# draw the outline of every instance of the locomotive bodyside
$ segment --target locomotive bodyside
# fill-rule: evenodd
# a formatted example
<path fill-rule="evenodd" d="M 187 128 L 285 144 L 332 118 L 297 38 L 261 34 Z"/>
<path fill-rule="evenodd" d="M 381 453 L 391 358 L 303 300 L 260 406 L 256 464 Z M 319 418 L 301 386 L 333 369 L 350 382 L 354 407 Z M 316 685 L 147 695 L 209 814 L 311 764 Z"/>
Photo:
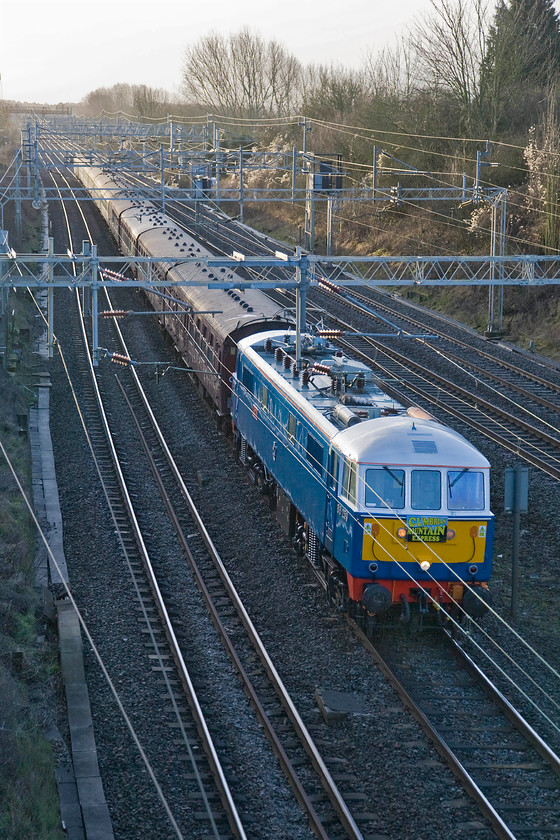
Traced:
<path fill-rule="evenodd" d="M 482 611 L 491 570 L 493 518 L 489 508 L 489 462 L 458 433 L 432 419 L 411 416 L 404 407 L 392 403 L 379 389 L 366 382 L 368 368 L 337 356 L 315 363 L 308 357 L 301 372 L 286 364 L 293 337 L 278 332 L 241 341 L 231 410 L 234 425 L 269 480 L 276 482 L 293 507 L 292 537 L 299 521 L 305 528 L 306 549 L 318 555 L 339 599 L 365 605 L 369 613 L 382 613 L 393 605 L 418 604 L 423 608 L 459 602 L 475 615 Z M 468 591 L 475 586 L 480 599 Z"/>

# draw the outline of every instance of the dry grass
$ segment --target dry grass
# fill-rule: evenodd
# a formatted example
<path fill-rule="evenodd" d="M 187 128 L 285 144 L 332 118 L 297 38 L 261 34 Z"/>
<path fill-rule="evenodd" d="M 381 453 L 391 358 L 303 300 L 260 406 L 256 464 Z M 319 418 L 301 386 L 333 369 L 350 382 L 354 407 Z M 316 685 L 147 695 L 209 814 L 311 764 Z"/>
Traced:
<path fill-rule="evenodd" d="M 62 840 L 58 797 L 54 775 L 54 760 L 51 746 L 45 737 L 45 730 L 54 718 L 54 681 L 56 673 L 56 638 L 54 634 L 41 646 L 36 645 L 38 636 L 45 633 L 46 620 L 43 614 L 43 597 L 34 584 L 35 531 L 30 515 L 5 458 L 0 456 L 0 792 L 0 837 L 6 840 Z M 19 337 L 32 333 L 33 317 L 30 299 L 11 293 L 8 309 L 16 311 L 8 332 L 8 354 L 15 369 L 12 374 L 0 367 L 0 439 L 10 461 L 29 497 L 31 493 L 30 449 L 28 437 L 20 432 L 20 419 L 27 415 L 32 392 L 29 386 L 36 360 L 28 347 L 23 347 Z"/>
<path fill-rule="evenodd" d="M 473 204 L 461 208 L 443 204 L 418 207 L 390 207 L 374 213 L 364 210 L 364 205 L 345 205 L 338 210 L 333 228 L 335 255 L 375 255 L 488 254 L 490 245 L 484 217 Z M 504 288 L 504 338 L 527 349 L 532 341 L 534 351 L 560 361 L 560 299 L 556 286 L 534 288 L 508 287 Z M 488 326 L 488 288 L 459 286 L 450 288 L 432 287 L 399 287 L 398 291 L 404 297 L 444 313 L 483 332 Z M 273 203 L 245 207 L 245 221 L 254 227 L 292 245 L 303 244 L 304 211 L 302 207 Z M 519 249 L 538 254 L 539 229 L 531 225 L 531 215 L 510 220 L 513 232 L 522 236 L 524 244 L 519 243 Z M 317 203 L 315 231 L 315 252 L 325 254 L 326 222 L 322 203 Z M 516 250 L 514 240 L 508 250 Z M 470 225 L 476 210 L 475 224 Z"/>

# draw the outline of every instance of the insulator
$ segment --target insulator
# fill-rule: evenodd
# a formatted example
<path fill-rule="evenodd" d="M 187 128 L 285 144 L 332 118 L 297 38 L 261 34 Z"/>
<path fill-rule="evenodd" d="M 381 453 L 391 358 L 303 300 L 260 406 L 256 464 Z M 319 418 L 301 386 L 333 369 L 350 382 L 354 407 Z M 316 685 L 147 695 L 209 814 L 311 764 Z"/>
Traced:
<path fill-rule="evenodd" d="M 296 361 L 294 361 L 292 365 L 292 375 L 294 379 L 300 378 L 299 377 L 300 373 Z"/>
<path fill-rule="evenodd" d="M 128 310 L 107 310 L 99 313 L 101 317 L 109 318 L 110 317 L 121 318 L 126 317 L 130 314 Z"/>
<path fill-rule="evenodd" d="M 283 361 L 284 367 L 285 369 L 289 369 L 293 361 L 290 356 L 286 354 Z"/>
<path fill-rule="evenodd" d="M 271 338 L 267 338 L 265 342 L 265 351 L 269 353 L 272 352 L 272 342 Z"/>
<path fill-rule="evenodd" d="M 302 373 L 302 382 L 304 385 L 308 385 L 310 377 L 310 373 L 309 368 L 305 368 Z"/>
<path fill-rule="evenodd" d="M 283 351 L 281 347 L 277 347 L 275 351 L 275 359 L 277 363 L 281 363 L 283 355 Z"/>
<path fill-rule="evenodd" d="M 319 363 L 315 363 L 313 366 L 313 371 L 319 373 L 321 373 L 329 375 L 331 371 L 330 367 Z"/>
<path fill-rule="evenodd" d="M 346 332 L 342 330 L 336 330 L 319 330 L 318 333 L 319 336 L 324 338 L 333 339 L 344 336 Z"/>
<path fill-rule="evenodd" d="M 332 378 L 331 387 L 332 393 L 336 394 L 340 394 L 343 389 L 343 380 L 341 376 L 337 376 Z"/>
<path fill-rule="evenodd" d="M 113 279 L 120 280 L 124 280 L 128 279 L 125 276 L 110 269 L 104 268 L 105 269 L 101 269 L 101 273 L 108 276 Z"/>
<path fill-rule="evenodd" d="M 339 294 L 342 292 L 341 287 L 334 284 L 325 278 L 321 277 L 318 280 L 318 284 L 321 286 L 334 293 Z"/>
<path fill-rule="evenodd" d="M 113 353 L 110 358 L 111 362 L 122 365 L 127 366 L 132 364 L 132 360 L 128 357 L 117 353 Z"/>

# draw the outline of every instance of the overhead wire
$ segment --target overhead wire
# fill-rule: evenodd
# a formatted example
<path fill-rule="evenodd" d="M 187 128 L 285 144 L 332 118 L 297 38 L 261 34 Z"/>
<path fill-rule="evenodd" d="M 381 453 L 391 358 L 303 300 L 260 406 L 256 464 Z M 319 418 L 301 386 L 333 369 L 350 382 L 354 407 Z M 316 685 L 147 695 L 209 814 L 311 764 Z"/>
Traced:
<path fill-rule="evenodd" d="M 186 840 L 177 823 L 157 778 L 153 766 L 142 745 L 133 723 L 125 709 L 117 689 L 110 675 L 99 650 L 92 637 L 84 617 L 76 602 L 31 505 L 6 451 L 0 440 L 0 447 L 10 469 L 40 537 L 45 545 L 48 554 L 61 579 L 65 592 L 73 607 L 112 694 L 155 788 L 156 792 L 169 819 L 172 827 L 179 840 Z M 95 450 L 82 412 L 74 385 L 60 343 L 54 334 L 53 339 L 61 360 L 90 452 L 104 492 L 108 500 L 110 495 L 104 482 L 99 462 L 95 454 Z M 42 318 L 46 324 L 46 317 L 39 303 L 28 288 L 32 299 Z M 119 535 L 124 555 L 127 553 Z M 108 508 L 112 511 L 110 503 Z"/>
<path fill-rule="evenodd" d="M 560 704 L 506 651 L 501 644 L 491 637 L 483 627 L 478 627 L 480 631 L 514 667 L 540 691 L 553 705 L 560 708 Z M 490 605 L 489 610 L 506 628 L 510 630 L 527 649 L 532 654 L 560 680 L 560 674 L 536 650 L 517 633 L 513 629 Z M 559 727 L 550 718 L 516 683 L 487 652 L 480 648 L 481 652 L 497 669 L 531 704 L 547 721 L 560 731 Z M 328 487 L 327 477 L 317 479 L 317 475 L 299 450 L 292 447 L 292 453 L 302 468 L 326 491 Z M 458 582 L 464 583 L 463 579 L 458 574 L 453 567 L 444 561 L 434 548 L 433 544 L 419 540 L 433 555 L 435 561 L 443 564 Z M 250 392 L 246 386 L 238 380 L 238 396 L 242 395 L 245 406 L 249 411 L 252 407 L 254 399 L 259 400 L 257 394 Z M 388 512 L 406 526 L 406 522 L 399 513 L 388 505 L 373 488 L 367 485 L 365 479 L 358 474 L 358 478 L 372 493 L 378 497 Z M 387 549 L 383 548 L 389 559 L 397 565 L 415 584 L 420 585 L 409 569 L 403 566 Z M 462 627 L 433 596 L 429 596 L 429 600 L 439 609 L 463 632 Z M 272 433 L 276 441 L 282 445 L 287 445 L 278 429 L 274 429 Z M 355 512 L 349 511 L 356 524 L 364 530 L 363 526 Z M 377 520 L 389 537 L 392 533 L 382 521 Z M 264 426 L 264 421 L 258 412 L 256 420 Z M 438 582 L 428 571 L 428 574 L 437 587 Z M 466 615 L 463 606 L 455 602 L 461 611 Z M 186 330 L 185 325 L 179 320 L 180 328 Z M 273 415 L 264 407 L 272 422 Z M 228 383 L 227 388 L 233 393 L 233 388 Z M 199 347 L 204 356 L 203 344 Z M 369 514 L 375 518 L 375 511 Z M 212 364 L 213 370 L 217 372 L 216 367 Z M 266 430 L 270 432 L 269 425 Z M 337 476 L 334 480 L 339 481 Z"/>
<path fill-rule="evenodd" d="M 124 706 L 117 688 L 106 666 L 102 656 L 79 606 L 75 600 L 56 557 L 53 552 L 48 540 L 23 487 L 4 445 L 0 438 L 0 448 L 20 494 L 32 520 L 37 533 L 44 545 L 50 560 L 59 575 L 66 596 L 70 601 L 89 644 L 118 707 L 120 713 L 141 757 L 159 798 L 165 810 L 176 835 L 181 840 L 185 839 L 172 813 L 166 798 L 156 776 L 152 765 L 141 743 L 135 727 Z M 93 447 L 63 352 L 57 339 L 55 343 L 59 354 L 90 451 L 93 455 Z M 107 495 L 107 491 L 100 472 L 97 460 L 94 455 L 94 461 L 102 487 Z M 30 292 L 32 299 L 45 322 L 46 318 L 39 303 Z"/>
<path fill-rule="evenodd" d="M 555 706 L 560 709 L 560 704 L 520 665 L 503 648 L 483 627 L 479 626 L 479 630 L 534 686 L 540 692 Z M 326 471 L 326 477 L 317 478 L 317 474 L 299 449 L 292 447 L 291 452 L 301 466 L 314 480 L 318 482 L 323 490 L 328 491 L 328 476 L 338 484 L 340 477 L 331 475 Z M 374 488 L 367 484 L 366 480 L 358 471 L 357 478 L 368 490 L 380 500 L 386 512 L 399 521 L 404 527 L 407 523 L 403 516 L 385 501 Z M 419 542 L 432 553 L 435 562 L 441 563 L 459 583 L 466 583 L 454 569 L 452 564 L 448 564 L 438 553 L 433 543 L 426 543 L 421 538 Z M 247 410 L 252 409 L 254 399 L 258 400 L 258 396 L 247 388 L 241 381 L 237 379 L 238 387 L 237 396 L 242 394 Z M 386 547 L 382 547 L 383 552 L 387 554 L 388 558 L 418 586 L 423 586 L 409 569 L 400 562 Z M 531 646 L 520 636 L 516 634 L 530 653 L 536 656 L 554 676 L 560 679 L 560 673 L 555 669 Z M 429 600 L 454 624 L 459 631 L 464 632 L 463 628 L 438 600 L 433 595 L 428 595 Z M 484 655 L 518 691 L 522 691 L 515 682 L 487 652 L 480 648 Z M 378 511 L 362 511 L 361 514 L 371 515 L 390 538 L 394 532 L 386 526 L 382 519 L 375 518 Z M 529 697 L 524 694 L 538 712 L 560 732 L 560 727 Z M 349 514 L 357 525 L 365 532 L 357 511 L 349 510 Z M 514 629 L 488 604 L 490 612 L 509 629 Z M 278 430 L 273 430 L 272 434 L 278 443 L 286 445 Z M 467 615 L 462 605 L 455 600 L 455 604 L 463 614 Z M 427 574 L 437 587 L 439 583 L 428 570 Z M 258 423 L 265 424 L 259 413 L 256 418 Z M 411 558 L 420 564 L 413 553 Z M 270 432 L 270 424 L 266 431 Z M 268 410 L 267 415 L 272 416 Z"/>
<path fill-rule="evenodd" d="M 528 644 L 523 639 L 523 643 L 527 646 L 528 646 L 532 653 L 533 651 L 538 657 L 538 652 L 532 650 Z M 509 625 L 496 613 L 497 616 L 503 624 L 504 622 L 509 628 Z M 309 467 L 308 466 L 304 464 L 305 468 L 309 471 Z M 543 659 L 543 663 L 547 664 L 548 667 L 548 663 L 545 662 L 547 661 Z M 433 550 L 433 548 L 434 547 L 430 546 L 430 550 Z M 454 574 L 454 570 L 452 569 L 451 570 Z M 519 638 L 520 639 L 521 639 L 520 635 Z"/>

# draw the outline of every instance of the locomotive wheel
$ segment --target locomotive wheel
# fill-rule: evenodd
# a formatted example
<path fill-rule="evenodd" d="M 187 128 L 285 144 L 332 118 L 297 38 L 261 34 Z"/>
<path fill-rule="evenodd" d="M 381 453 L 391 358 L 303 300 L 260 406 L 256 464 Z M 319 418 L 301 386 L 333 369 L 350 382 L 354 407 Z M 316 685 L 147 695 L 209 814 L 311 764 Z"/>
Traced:
<path fill-rule="evenodd" d="M 411 618 L 410 609 L 410 605 L 405 595 L 401 593 L 400 598 L 402 605 L 402 610 L 399 619 L 400 623 L 404 625 L 409 625 Z"/>
<path fill-rule="evenodd" d="M 337 609 L 339 611 L 343 612 L 347 610 L 349 601 L 346 583 L 339 571 L 335 571 L 329 575 L 327 583 L 327 592 L 329 600 Z"/>

